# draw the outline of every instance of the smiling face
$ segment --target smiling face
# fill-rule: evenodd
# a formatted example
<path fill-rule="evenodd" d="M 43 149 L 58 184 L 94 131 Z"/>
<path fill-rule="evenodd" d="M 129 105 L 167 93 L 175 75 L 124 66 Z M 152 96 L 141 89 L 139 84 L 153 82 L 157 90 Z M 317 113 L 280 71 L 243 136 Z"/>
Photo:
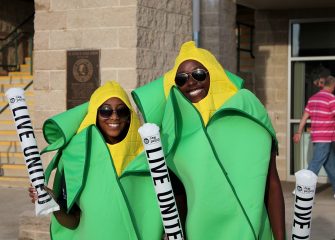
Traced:
<path fill-rule="evenodd" d="M 182 73 L 187 73 L 188 75 L 188 79 L 183 86 L 178 86 L 178 87 L 185 97 L 193 103 L 197 103 L 198 102 L 207 96 L 209 90 L 210 82 L 210 76 L 207 69 L 200 63 L 194 60 L 186 60 L 179 65 L 176 75 Z M 197 70 L 198 69 L 202 69 L 206 71 L 207 72 L 206 77 L 203 81 L 199 81 L 193 78 L 191 73 L 195 70 Z"/>
<path fill-rule="evenodd" d="M 117 143 L 123 140 L 127 134 L 130 124 L 130 111 L 127 106 L 123 101 L 116 97 L 112 97 L 105 101 L 99 108 L 97 114 L 97 124 L 105 139 L 107 143 L 113 144 Z"/>

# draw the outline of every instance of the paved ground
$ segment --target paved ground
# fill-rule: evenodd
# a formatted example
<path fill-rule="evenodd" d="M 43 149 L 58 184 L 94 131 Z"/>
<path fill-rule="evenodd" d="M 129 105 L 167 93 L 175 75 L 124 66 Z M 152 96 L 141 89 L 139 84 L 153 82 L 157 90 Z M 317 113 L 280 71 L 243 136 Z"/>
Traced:
<path fill-rule="evenodd" d="M 23 211 L 30 210 L 34 210 L 34 205 L 30 203 L 27 192 L 27 189 L 21 188 L 12 188 L 0 187 L 0 240 L 12 240 L 17 239 L 18 233 L 18 222 L 19 216 Z M 313 206 L 312 218 L 311 239 L 316 240 L 335 240 L 335 200 L 332 193 L 331 187 L 328 185 L 320 185 L 317 190 L 314 207 Z M 293 213 L 294 207 L 293 208 L 294 197 L 291 192 L 294 188 L 294 183 L 283 182 L 282 185 L 284 193 L 286 208 L 286 215 L 287 239 L 291 239 L 290 237 L 292 226 Z"/>
<path fill-rule="evenodd" d="M 27 189 L 23 188 L 16 188 L 0 187 L 0 240 L 16 240 L 18 237 L 18 231 L 19 223 L 18 225 L 19 216 L 23 211 L 28 210 L 34 210 L 34 206 L 29 200 Z"/>

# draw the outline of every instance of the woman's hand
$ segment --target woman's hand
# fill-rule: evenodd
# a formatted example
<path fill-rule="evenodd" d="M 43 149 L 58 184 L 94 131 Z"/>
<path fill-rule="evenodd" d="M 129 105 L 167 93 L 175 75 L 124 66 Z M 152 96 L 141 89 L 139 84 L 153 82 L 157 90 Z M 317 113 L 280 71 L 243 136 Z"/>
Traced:
<path fill-rule="evenodd" d="M 80 219 L 80 215 L 81 211 L 77 205 L 75 205 L 76 207 L 75 206 L 69 214 L 68 212 L 61 207 L 59 211 L 52 212 L 60 224 L 70 229 L 75 229 L 79 225 Z M 32 186 L 31 185 L 28 189 L 30 199 L 31 197 L 31 202 L 34 203 L 38 200 L 38 197 L 36 189 Z M 44 185 L 44 190 L 47 191 L 55 200 L 55 196 L 52 190 L 45 186 Z"/>
<path fill-rule="evenodd" d="M 34 203 L 38 200 L 37 193 L 36 189 L 33 187 L 31 185 L 28 189 L 30 199 L 31 197 L 31 202 Z"/>
<path fill-rule="evenodd" d="M 28 189 L 29 195 L 30 199 L 31 197 L 31 202 L 34 203 L 38 200 L 38 197 L 36 189 L 31 185 Z M 45 186 L 44 185 L 44 190 L 47 191 L 55 200 L 55 198 L 54 194 L 52 190 Z"/>

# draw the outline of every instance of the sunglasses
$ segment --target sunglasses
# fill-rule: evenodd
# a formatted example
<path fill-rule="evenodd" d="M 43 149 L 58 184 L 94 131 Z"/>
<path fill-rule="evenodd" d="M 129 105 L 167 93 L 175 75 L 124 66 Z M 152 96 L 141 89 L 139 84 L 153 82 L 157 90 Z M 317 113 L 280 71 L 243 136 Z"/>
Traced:
<path fill-rule="evenodd" d="M 103 118 L 110 118 L 113 114 L 114 113 L 121 119 L 128 119 L 130 115 L 130 111 L 129 108 L 125 107 L 124 107 L 117 109 L 113 110 L 109 105 L 102 105 L 98 110 L 98 114 Z"/>
<path fill-rule="evenodd" d="M 187 72 L 177 73 L 175 78 L 175 82 L 177 86 L 182 87 L 188 80 L 191 75 L 193 79 L 200 82 L 204 81 L 206 78 L 208 73 L 209 72 L 203 69 L 196 69 L 191 72 L 187 73 L 185 73 Z"/>

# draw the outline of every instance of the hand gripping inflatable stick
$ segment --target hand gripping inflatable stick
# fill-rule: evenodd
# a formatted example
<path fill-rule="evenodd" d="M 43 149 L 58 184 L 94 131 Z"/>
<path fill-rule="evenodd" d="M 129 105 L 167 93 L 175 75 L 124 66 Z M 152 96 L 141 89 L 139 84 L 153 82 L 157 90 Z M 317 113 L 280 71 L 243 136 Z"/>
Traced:
<path fill-rule="evenodd" d="M 179 240 L 183 239 L 183 233 L 179 216 L 169 176 L 168 171 L 165 160 L 164 154 L 160 137 L 159 127 L 156 125 L 151 123 L 147 123 L 142 126 L 138 130 L 141 136 L 148 162 L 157 198 L 160 209 L 162 221 L 163 221 L 164 229 L 168 239 L 177 239 Z"/>
<path fill-rule="evenodd" d="M 312 171 L 303 169 L 295 173 L 296 178 L 295 199 L 294 211 L 292 233 L 292 240 L 301 239 L 310 239 L 311 224 L 312 216 L 312 211 L 315 193 L 316 188 L 317 176 Z"/>
<path fill-rule="evenodd" d="M 35 188 L 37 192 L 38 199 L 35 203 L 35 211 L 36 215 L 44 215 L 49 213 L 53 211 L 59 210 L 59 206 L 45 189 L 44 190 L 45 180 L 44 173 L 42 163 L 36 141 L 34 132 L 28 111 L 24 95 L 24 90 L 20 88 L 11 88 L 5 93 L 9 103 L 9 106 L 12 112 L 17 131 L 24 157 L 28 172 L 29 177 L 32 184 Z"/>

